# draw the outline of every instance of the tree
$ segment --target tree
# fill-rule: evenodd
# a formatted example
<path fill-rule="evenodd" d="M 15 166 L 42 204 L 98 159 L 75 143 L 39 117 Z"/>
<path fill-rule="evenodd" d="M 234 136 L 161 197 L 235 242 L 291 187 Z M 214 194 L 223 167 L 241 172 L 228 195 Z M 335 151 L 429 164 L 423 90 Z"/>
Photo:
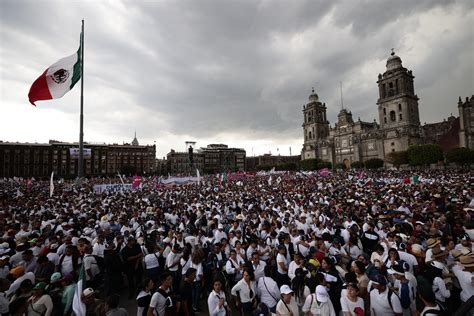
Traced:
<path fill-rule="evenodd" d="M 310 171 L 317 170 L 317 164 L 321 162 L 321 160 L 316 158 L 317 159 L 308 159 L 301 161 L 301 169 L 306 171 Z"/>
<path fill-rule="evenodd" d="M 381 159 L 377 158 L 373 158 L 368 160 L 364 162 L 364 164 L 367 169 L 377 169 L 383 167 L 384 161 Z"/>
<path fill-rule="evenodd" d="M 465 165 L 469 165 L 474 163 L 474 150 L 462 147 L 460 148 L 456 148 L 451 150 L 446 153 L 446 160 L 449 162 L 455 163 L 462 166 Z"/>
<path fill-rule="evenodd" d="M 397 152 L 392 152 L 387 155 L 387 162 L 391 163 L 392 164 L 397 168 L 404 164 L 408 164 L 409 160 L 408 159 L 408 152 L 406 151 L 399 151 Z"/>
<path fill-rule="evenodd" d="M 346 168 L 345 164 L 341 163 L 336 163 L 334 167 L 336 170 L 340 169 L 344 169 Z"/>
<path fill-rule="evenodd" d="M 356 161 L 351 163 L 351 168 L 358 169 L 362 168 L 364 167 L 364 163 L 359 161 Z"/>
<path fill-rule="evenodd" d="M 439 145 L 431 144 L 426 144 L 424 145 L 413 145 L 408 148 L 408 161 L 410 165 L 415 166 L 425 166 L 433 163 L 437 163 L 438 161 L 443 160 L 443 155 L 441 147 Z"/>
<path fill-rule="evenodd" d="M 321 162 L 317 163 L 317 168 L 318 170 L 326 168 L 331 169 L 332 167 L 332 163 L 328 161 L 319 161 Z"/>

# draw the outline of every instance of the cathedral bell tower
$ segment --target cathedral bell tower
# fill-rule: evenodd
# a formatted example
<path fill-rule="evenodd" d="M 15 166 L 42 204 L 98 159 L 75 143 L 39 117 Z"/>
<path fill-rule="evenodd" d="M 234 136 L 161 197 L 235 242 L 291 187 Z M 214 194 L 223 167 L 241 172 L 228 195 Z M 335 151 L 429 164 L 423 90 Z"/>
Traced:
<path fill-rule="evenodd" d="M 302 160 L 318 158 L 318 142 L 325 139 L 329 136 L 329 123 L 326 116 L 326 107 L 325 103 L 321 103 L 317 94 L 315 93 L 313 88 L 307 104 L 303 106 L 304 122 L 302 126 L 304 130 L 304 143 L 302 153 Z"/>
<path fill-rule="evenodd" d="M 386 156 L 389 152 L 407 150 L 409 146 L 420 142 L 420 125 L 418 103 L 418 98 L 414 90 L 414 77 L 411 70 L 408 70 L 402 66 L 401 58 L 394 53 L 392 48 L 392 52 L 386 63 L 386 70 L 383 74 L 379 74 L 377 83 L 379 88 L 379 98 L 377 102 L 379 115 L 380 127 L 384 134 L 384 152 Z"/>

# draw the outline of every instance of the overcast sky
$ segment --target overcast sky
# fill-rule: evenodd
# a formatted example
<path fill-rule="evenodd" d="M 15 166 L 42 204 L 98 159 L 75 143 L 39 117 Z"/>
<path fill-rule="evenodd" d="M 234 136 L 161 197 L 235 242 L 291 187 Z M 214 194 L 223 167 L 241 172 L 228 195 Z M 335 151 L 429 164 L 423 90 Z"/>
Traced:
<path fill-rule="evenodd" d="M 419 97 L 421 123 L 441 121 L 452 113 L 458 117 L 457 100 L 474 94 L 474 0 L 447 1 L 423 0 L 374 1 L 221 1 L 37 1 L 1 0 L 0 5 L 0 139 L 5 141 L 46 142 L 50 139 L 77 142 L 79 133 L 80 84 L 61 99 L 37 102 L 37 108 L 29 104 L 27 94 L 32 83 L 44 70 L 59 59 L 74 53 L 78 49 L 81 19 L 85 19 L 85 64 L 84 93 L 85 141 L 113 143 L 131 142 L 135 129 L 140 144 L 157 144 L 157 157 L 163 157 L 172 148 L 183 151 L 187 140 L 196 140 L 199 147 L 216 142 L 246 148 L 248 156 L 272 152 L 300 154 L 303 140 L 302 109 L 313 87 L 328 108 L 328 118 L 333 126 L 340 108 L 339 81 L 343 82 L 344 104 L 357 117 L 369 122 L 378 117 L 376 102 L 378 97 L 377 76 L 384 71 L 392 47 L 415 77 L 415 90 Z"/>

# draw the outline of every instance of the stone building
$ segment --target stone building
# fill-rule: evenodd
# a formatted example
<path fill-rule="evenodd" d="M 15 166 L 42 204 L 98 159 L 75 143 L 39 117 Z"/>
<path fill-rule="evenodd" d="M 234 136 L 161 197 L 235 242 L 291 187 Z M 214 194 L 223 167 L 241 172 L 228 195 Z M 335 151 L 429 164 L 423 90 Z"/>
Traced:
<path fill-rule="evenodd" d="M 341 163 L 349 167 L 352 162 L 363 161 L 373 158 L 383 159 L 391 152 L 407 150 L 410 145 L 429 143 L 439 143 L 445 151 L 456 147 L 458 142 L 452 140 L 452 134 L 457 137 L 460 125 L 459 137 L 461 146 L 474 146 L 474 114 L 472 107 L 474 96 L 464 102 L 459 101 L 458 107 L 460 112 L 461 119 L 453 117 L 444 122 L 420 125 L 418 102 L 419 99 L 415 93 L 413 72 L 403 67 L 401 59 L 393 51 L 387 60 L 385 73 L 378 75 L 378 82 L 379 96 L 377 102 L 377 108 L 380 123 L 375 122 L 354 121 L 350 111 L 342 107 L 338 115 L 338 120 L 332 128 L 326 117 L 326 104 L 321 102 L 318 95 L 313 90 L 307 104 L 303 106 L 304 120 L 303 124 L 304 140 L 301 158 L 306 159 L 318 158 L 336 164 Z"/>
<path fill-rule="evenodd" d="M 459 97 L 458 106 L 460 118 L 460 128 L 459 137 L 460 147 L 466 147 L 474 150 L 474 107 L 473 109 L 474 103 L 474 95 L 472 95 L 470 99 L 467 96 L 465 102 L 462 102 L 461 97 Z"/>

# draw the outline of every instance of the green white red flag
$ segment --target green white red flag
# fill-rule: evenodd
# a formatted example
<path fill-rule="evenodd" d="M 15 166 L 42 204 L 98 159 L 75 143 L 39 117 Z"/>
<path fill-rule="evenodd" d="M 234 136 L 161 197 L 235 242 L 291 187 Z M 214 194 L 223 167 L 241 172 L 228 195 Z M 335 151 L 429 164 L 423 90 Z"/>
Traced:
<path fill-rule="evenodd" d="M 79 47 L 78 51 L 72 55 L 61 59 L 45 70 L 34 82 L 31 87 L 28 95 L 30 103 L 35 106 L 36 106 L 35 102 L 41 100 L 47 100 L 59 98 L 63 96 L 74 87 L 81 77 L 81 47 Z"/>

